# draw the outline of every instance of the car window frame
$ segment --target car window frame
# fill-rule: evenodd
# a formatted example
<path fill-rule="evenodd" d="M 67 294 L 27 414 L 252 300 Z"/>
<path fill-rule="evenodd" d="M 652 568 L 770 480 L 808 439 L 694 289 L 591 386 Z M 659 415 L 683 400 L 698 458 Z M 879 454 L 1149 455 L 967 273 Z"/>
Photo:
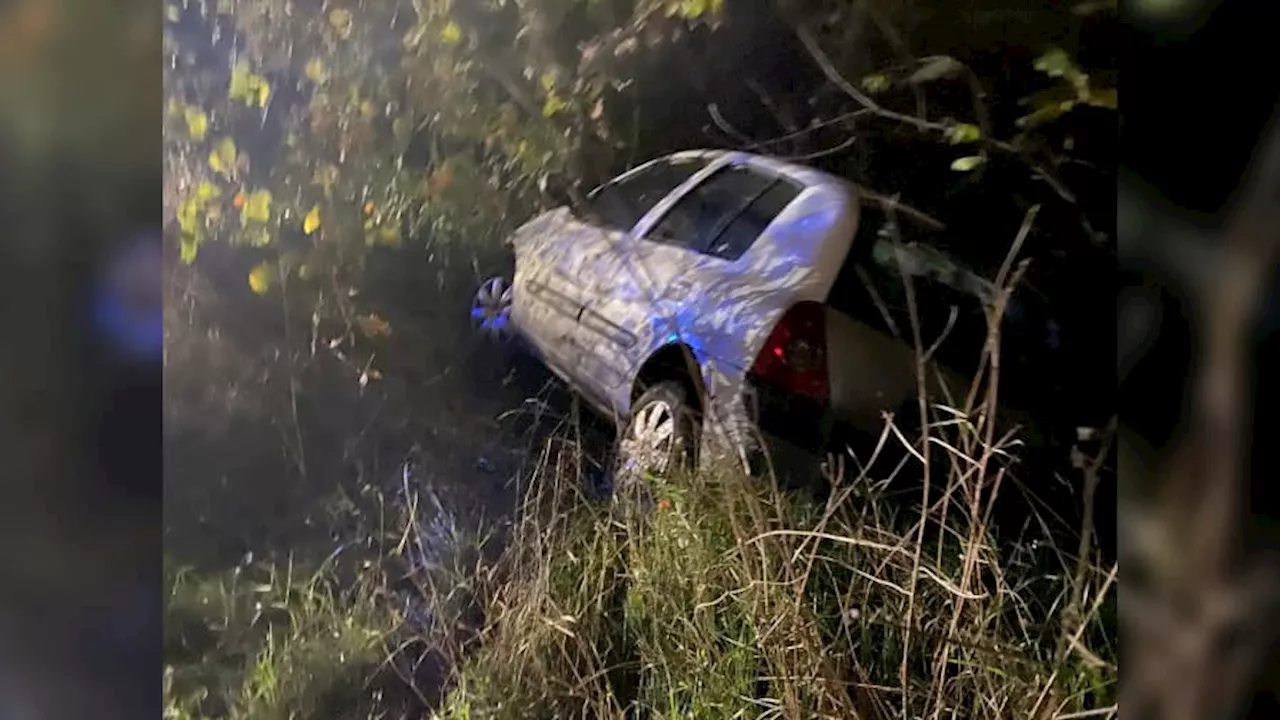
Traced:
<path fill-rule="evenodd" d="M 585 199 L 589 205 L 602 193 L 648 174 L 679 162 L 702 163 L 701 167 L 684 179 L 665 194 L 647 210 L 639 214 L 629 228 L 622 228 L 601 223 L 608 230 L 618 232 L 629 237 L 634 236 L 636 231 L 653 212 L 675 195 L 695 181 L 717 163 L 719 159 L 700 156 L 666 156 L 650 161 L 625 172 L 593 189 Z M 586 208 L 592 219 L 599 219 L 599 215 L 591 208 Z"/>

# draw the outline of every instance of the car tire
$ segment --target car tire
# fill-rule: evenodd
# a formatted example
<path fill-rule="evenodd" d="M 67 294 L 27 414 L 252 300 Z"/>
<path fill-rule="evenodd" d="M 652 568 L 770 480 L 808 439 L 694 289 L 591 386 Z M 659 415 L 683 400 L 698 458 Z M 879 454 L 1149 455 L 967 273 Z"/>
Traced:
<path fill-rule="evenodd" d="M 620 429 L 613 462 L 612 485 L 615 492 L 630 487 L 652 475 L 690 471 L 696 467 L 701 428 L 700 415 L 690 401 L 689 391 L 683 384 L 673 381 L 663 381 L 652 386 L 634 402 L 628 420 Z"/>

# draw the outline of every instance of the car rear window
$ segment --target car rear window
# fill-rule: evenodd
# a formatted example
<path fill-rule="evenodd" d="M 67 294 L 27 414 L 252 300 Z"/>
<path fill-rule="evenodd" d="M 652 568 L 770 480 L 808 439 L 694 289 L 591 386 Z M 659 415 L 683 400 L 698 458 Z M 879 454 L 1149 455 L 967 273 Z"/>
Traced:
<path fill-rule="evenodd" d="M 738 259 L 749 249 L 764 231 L 801 192 L 801 188 L 785 179 L 778 179 L 771 184 L 725 227 L 718 237 L 714 238 L 707 250 L 708 254 L 730 261 Z"/>
<path fill-rule="evenodd" d="M 730 260 L 740 257 L 771 222 L 801 191 L 794 183 L 741 166 L 731 166 L 716 172 L 686 194 L 666 213 L 646 236 L 648 240 L 693 250 Z"/>

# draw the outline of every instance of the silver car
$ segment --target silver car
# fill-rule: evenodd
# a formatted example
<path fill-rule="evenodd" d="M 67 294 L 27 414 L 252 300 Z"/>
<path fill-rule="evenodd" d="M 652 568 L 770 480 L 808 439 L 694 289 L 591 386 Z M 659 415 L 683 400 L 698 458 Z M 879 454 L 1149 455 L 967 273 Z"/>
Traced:
<path fill-rule="evenodd" d="M 896 215 L 862 197 L 852 183 L 805 166 L 740 152 L 690 150 L 648 162 L 593 190 L 582 208 L 559 207 L 528 221 L 508 241 L 515 258 L 513 278 L 494 278 L 481 285 L 471 313 L 484 331 L 520 340 L 601 415 L 614 419 L 619 430 L 617 481 L 665 469 L 673 463 L 715 463 L 729 457 L 751 464 L 762 448 L 782 442 L 808 451 L 827 446 L 845 429 L 879 432 L 887 411 L 899 410 L 917 395 L 916 363 L 899 268 L 970 299 L 982 300 L 991 285 L 924 244 L 892 241 L 884 230 Z M 928 374 L 937 392 L 967 387 L 964 376 L 938 362 Z M 957 319 L 952 308 L 947 328 L 974 334 L 964 323 L 982 323 L 980 302 Z"/>

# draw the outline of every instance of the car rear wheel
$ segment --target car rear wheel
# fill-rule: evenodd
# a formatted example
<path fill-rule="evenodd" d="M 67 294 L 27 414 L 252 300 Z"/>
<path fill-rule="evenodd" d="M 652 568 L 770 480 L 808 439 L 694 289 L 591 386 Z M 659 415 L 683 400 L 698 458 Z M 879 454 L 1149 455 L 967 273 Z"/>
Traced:
<path fill-rule="evenodd" d="M 664 381 L 649 388 L 633 405 L 630 417 L 620 433 L 614 462 L 613 485 L 615 492 L 644 482 L 651 476 L 691 470 L 695 466 L 700 427 L 696 410 L 689 402 L 688 390 L 678 382 Z"/>

